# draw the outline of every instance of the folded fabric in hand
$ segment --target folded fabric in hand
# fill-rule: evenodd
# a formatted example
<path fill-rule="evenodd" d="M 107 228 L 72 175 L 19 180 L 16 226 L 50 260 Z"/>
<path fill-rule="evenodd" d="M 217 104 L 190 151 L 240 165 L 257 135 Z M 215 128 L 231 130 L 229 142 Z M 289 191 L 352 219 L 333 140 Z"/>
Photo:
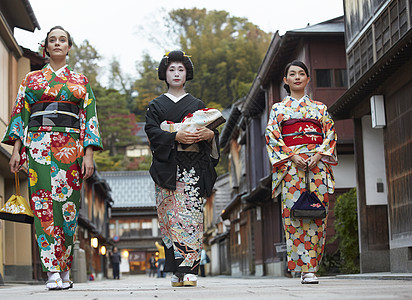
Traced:
<path fill-rule="evenodd" d="M 206 127 L 212 130 L 214 129 L 226 121 L 219 110 L 212 108 L 204 108 L 206 109 L 201 109 L 189 114 L 185 116 L 181 123 L 174 123 L 170 121 L 164 121 L 160 124 L 160 128 L 165 131 L 171 132 L 175 132 L 181 130 L 192 132 L 195 132 L 197 128 Z"/>

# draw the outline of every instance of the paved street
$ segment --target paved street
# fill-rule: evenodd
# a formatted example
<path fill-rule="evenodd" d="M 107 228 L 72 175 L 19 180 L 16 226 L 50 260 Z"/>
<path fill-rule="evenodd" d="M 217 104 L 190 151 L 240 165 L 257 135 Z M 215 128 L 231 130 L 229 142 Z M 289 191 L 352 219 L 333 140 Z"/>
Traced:
<path fill-rule="evenodd" d="M 100 299 L 177 299 L 181 300 L 190 299 L 295 299 L 329 299 L 412 299 L 412 283 L 411 276 L 406 276 L 410 280 L 389 279 L 373 279 L 382 277 L 375 276 L 367 277 L 322 277 L 319 285 L 301 285 L 299 278 L 253 278 L 212 277 L 200 278 L 198 287 L 194 288 L 187 287 L 177 288 L 170 287 L 170 278 L 149 278 L 143 275 L 135 275 L 133 276 L 125 276 L 118 280 L 106 280 L 77 284 L 71 290 L 51 291 L 46 290 L 44 285 L 35 285 L 19 284 L 0 286 L 0 300 L 17 299 Z"/>

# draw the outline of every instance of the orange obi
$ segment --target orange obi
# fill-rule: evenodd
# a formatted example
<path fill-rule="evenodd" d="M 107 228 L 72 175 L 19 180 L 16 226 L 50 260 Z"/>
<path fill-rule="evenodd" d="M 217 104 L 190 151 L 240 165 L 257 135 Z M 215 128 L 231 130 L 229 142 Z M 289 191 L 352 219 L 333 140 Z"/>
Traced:
<path fill-rule="evenodd" d="M 292 146 L 306 144 L 322 144 L 324 136 L 320 122 L 314 119 L 290 119 L 282 122 L 282 131 L 281 133 L 286 146 Z"/>

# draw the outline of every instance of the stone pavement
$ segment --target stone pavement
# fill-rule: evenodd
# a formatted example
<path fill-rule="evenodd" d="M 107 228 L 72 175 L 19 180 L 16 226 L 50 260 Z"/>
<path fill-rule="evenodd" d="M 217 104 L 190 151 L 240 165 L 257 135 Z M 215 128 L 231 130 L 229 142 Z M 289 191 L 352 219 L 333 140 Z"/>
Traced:
<path fill-rule="evenodd" d="M 57 291 L 47 291 L 44 285 L 17 284 L 0 286 L 0 300 L 41 299 L 109 299 L 113 300 L 122 299 L 177 299 L 181 300 L 192 299 L 211 299 L 215 300 L 228 299 L 309 299 L 326 299 L 330 300 L 339 299 L 412 299 L 412 274 L 404 274 L 404 276 L 394 276 L 380 277 L 376 273 L 375 276 L 353 275 L 355 276 L 321 277 L 319 285 L 302 285 L 299 278 L 276 278 L 264 277 L 236 278 L 228 276 L 222 276 L 199 278 L 198 288 L 186 287 L 174 288 L 170 287 L 170 278 L 150 278 L 144 275 L 134 275 L 124 276 L 119 280 L 111 280 L 107 279 L 85 283 L 76 283 L 73 289 Z"/>

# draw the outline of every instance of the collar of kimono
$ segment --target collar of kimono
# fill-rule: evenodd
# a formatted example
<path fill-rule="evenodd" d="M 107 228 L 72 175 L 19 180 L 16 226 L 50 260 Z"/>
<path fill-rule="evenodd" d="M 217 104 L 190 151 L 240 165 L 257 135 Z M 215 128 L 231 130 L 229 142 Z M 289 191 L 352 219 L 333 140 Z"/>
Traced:
<path fill-rule="evenodd" d="M 308 95 L 304 95 L 302 98 L 298 99 L 294 98 L 290 96 L 288 96 L 285 98 L 289 101 L 293 101 L 304 102 L 310 101 L 310 99 Z"/>
<path fill-rule="evenodd" d="M 50 66 L 52 65 L 48 64 L 47 67 L 48 68 L 54 73 L 57 75 L 55 76 L 60 76 L 61 74 L 68 66 L 67 64 L 57 70 L 55 70 Z"/>

